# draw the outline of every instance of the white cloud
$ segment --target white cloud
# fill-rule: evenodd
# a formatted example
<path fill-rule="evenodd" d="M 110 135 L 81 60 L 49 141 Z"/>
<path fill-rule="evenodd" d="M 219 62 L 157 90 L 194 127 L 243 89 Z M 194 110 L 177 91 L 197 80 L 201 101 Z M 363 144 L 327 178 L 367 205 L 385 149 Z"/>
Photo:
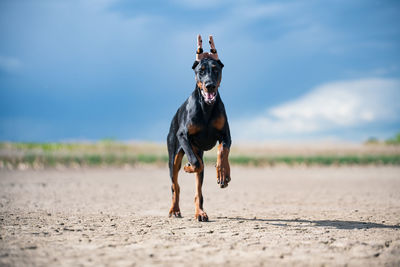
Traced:
<path fill-rule="evenodd" d="M 232 128 L 236 138 L 240 140 L 246 140 L 281 139 L 289 138 L 300 139 L 308 135 L 316 136 L 329 134 L 333 135 L 335 131 L 353 130 L 357 128 L 395 123 L 400 123 L 400 80 L 390 79 L 363 79 L 359 80 L 334 82 L 318 86 L 305 95 L 295 100 L 270 108 L 260 115 L 250 118 L 243 118 L 232 121 Z"/>
<path fill-rule="evenodd" d="M 21 66 L 22 65 L 20 60 L 16 58 L 3 56 L 0 55 L 0 70 L 11 72 L 19 69 Z"/>

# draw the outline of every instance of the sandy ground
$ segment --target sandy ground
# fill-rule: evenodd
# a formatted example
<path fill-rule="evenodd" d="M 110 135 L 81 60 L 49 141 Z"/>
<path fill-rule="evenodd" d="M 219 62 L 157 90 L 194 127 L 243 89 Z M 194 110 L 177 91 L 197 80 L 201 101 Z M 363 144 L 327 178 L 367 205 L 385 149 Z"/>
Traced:
<path fill-rule="evenodd" d="M 194 175 L 180 173 L 182 219 L 167 218 L 170 202 L 170 181 L 165 168 L 143 167 L 129 170 L 88 170 L 0 171 L 0 266 L 80 266 L 116 265 L 141 266 L 151 265 L 174 266 L 207 266 L 217 264 L 229 266 L 301 265 L 400 266 L 400 167 L 358 167 L 300 168 L 278 167 L 264 169 L 232 168 L 232 182 L 226 190 L 217 187 L 214 169 L 206 169 L 204 189 L 205 209 L 211 221 L 207 223 L 201 223 L 194 220 Z"/>

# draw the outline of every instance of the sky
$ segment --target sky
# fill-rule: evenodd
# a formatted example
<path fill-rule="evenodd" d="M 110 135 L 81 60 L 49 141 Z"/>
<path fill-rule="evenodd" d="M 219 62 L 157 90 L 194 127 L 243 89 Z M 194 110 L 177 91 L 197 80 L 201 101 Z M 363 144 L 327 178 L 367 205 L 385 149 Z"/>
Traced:
<path fill-rule="evenodd" d="M 334 140 L 361 142 L 370 137 L 385 139 L 393 136 L 400 131 L 400 2 L 363 0 L 289 1 L 162 0 L 158 1 L 100 0 L 55 0 L 17 1 L 1 0 L 0 6 L 0 141 L 48 142 L 59 141 L 93 141 L 109 138 L 125 141 L 135 140 L 163 142 L 166 138 L 171 120 L 176 111 L 194 89 L 195 83 L 192 65 L 195 58 L 196 36 L 200 33 L 205 40 L 212 33 L 221 60 L 224 64 L 222 83 L 219 91 L 226 107 L 233 141 L 301 141 Z"/>

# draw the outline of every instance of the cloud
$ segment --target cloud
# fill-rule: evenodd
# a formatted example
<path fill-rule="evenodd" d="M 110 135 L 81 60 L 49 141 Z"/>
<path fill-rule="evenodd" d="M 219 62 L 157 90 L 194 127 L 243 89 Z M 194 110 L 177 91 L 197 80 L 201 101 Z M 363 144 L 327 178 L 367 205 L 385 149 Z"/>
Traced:
<path fill-rule="evenodd" d="M 362 79 L 358 80 L 333 82 L 318 86 L 299 98 L 268 109 L 263 113 L 250 118 L 243 118 L 232 121 L 232 128 L 238 140 L 246 140 L 287 139 L 302 139 L 308 136 L 322 136 L 333 135 L 338 131 L 344 132 L 364 128 L 372 128 L 377 125 L 381 127 L 385 125 L 396 124 L 400 126 L 400 80 L 394 79 Z"/>
<path fill-rule="evenodd" d="M 8 72 L 12 72 L 18 70 L 21 66 L 22 65 L 20 60 L 16 58 L 12 57 L 2 56 L 0 54 L 0 70 L 2 70 Z"/>

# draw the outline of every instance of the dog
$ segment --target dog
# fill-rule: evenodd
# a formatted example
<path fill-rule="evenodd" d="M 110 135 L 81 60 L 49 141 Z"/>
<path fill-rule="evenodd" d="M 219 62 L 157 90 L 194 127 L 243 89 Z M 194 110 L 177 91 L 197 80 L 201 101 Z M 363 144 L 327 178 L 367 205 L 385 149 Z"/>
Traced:
<path fill-rule="evenodd" d="M 169 211 L 169 216 L 181 217 L 179 205 L 179 200 L 180 188 L 178 182 L 178 173 L 181 167 L 182 159 L 185 153 L 188 159 L 188 163 L 184 166 L 184 170 L 189 173 L 195 173 L 196 179 L 195 210 L 195 218 L 199 221 L 208 221 L 208 216 L 203 208 L 203 200 L 202 187 L 204 175 L 204 171 L 203 152 L 211 149 L 219 142 L 217 153 L 217 161 L 216 165 L 217 181 L 221 188 L 226 188 L 231 180 L 229 163 L 228 158 L 231 145 L 231 137 L 226 112 L 218 90 L 221 82 L 223 65 L 219 58 L 214 44 L 213 37 L 209 35 L 210 53 L 202 51 L 202 38 L 198 34 L 197 43 L 196 59 L 192 67 L 195 73 L 196 86 L 193 92 L 177 111 L 172 120 L 167 140 L 169 159 L 169 170 L 172 183 L 172 205 Z"/>

